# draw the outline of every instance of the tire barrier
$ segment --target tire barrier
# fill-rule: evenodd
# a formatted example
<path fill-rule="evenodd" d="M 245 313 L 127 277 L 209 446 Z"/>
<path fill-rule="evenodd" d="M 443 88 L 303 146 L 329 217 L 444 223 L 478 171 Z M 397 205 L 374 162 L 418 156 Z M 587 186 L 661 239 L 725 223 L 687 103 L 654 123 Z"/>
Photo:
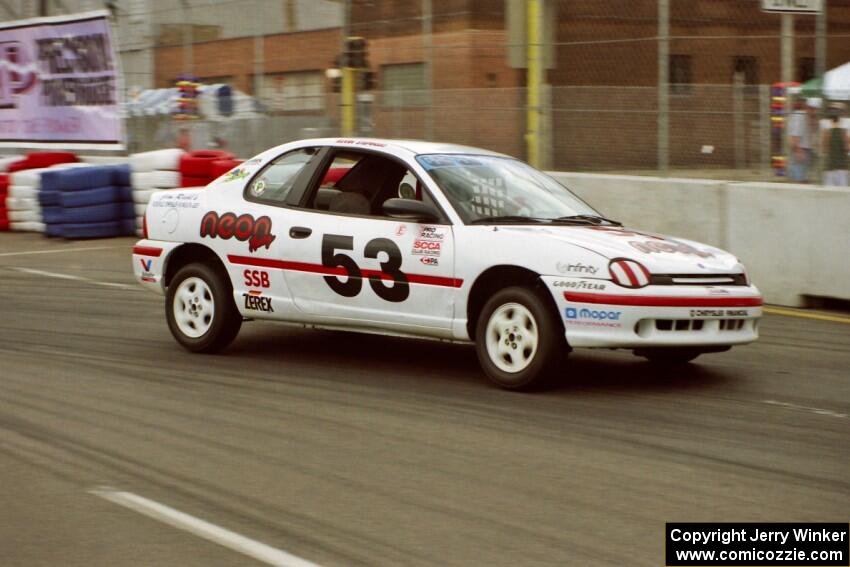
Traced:
<path fill-rule="evenodd" d="M 39 199 L 45 208 L 42 217 L 47 226 L 46 235 L 70 239 L 90 239 L 130 235 L 135 233 L 135 214 L 132 189 L 129 184 L 131 180 L 131 171 L 128 164 L 90 165 L 80 167 L 52 170 L 41 173 L 41 187 Z"/>
<path fill-rule="evenodd" d="M 233 155 L 228 152 L 216 150 L 203 150 L 191 152 L 182 156 L 180 161 L 181 187 L 195 187 L 206 186 L 219 176 L 222 173 L 215 173 L 223 166 L 217 162 L 226 161 L 228 162 L 235 159 Z M 226 168 L 223 173 L 231 168 Z"/>
<path fill-rule="evenodd" d="M 54 165 L 66 163 L 73 163 L 79 161 L 76 155 L 70 152 L 30 152 L 24 157 L 9 164 L 7 171 L 12 172 L 35 169 L 47 168 Z"/>
<path fill-rule="evenodd" d="M 181 187 L 180 163 L 186 153 L 179 149 L 165 149 L 130 155 L 130 178 L 132 189 L 132 202 L 136 204 L 134 208 L 134 233 L 141 235 L 145 211 L 150 197 L 156 190 L 173 189 Z"/>

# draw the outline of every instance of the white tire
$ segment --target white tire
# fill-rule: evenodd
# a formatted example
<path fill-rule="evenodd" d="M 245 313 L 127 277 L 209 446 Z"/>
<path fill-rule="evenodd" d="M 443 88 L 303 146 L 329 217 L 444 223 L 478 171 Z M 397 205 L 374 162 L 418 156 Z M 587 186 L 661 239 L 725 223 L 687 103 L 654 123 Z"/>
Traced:
<path fill-rule="evenodd" d="M 31 209 L 29 210 L 8 210 L 8 217 L 11 222 L 41 222 L 41 212 Z"/>
<path fill-rule="evenodd" d="M 180 173 L 175 171 L 157 170 L 158 171 L 135 172 L 131 173 L 131 185 L 136 189 L 148 190 L 153 189 L 158 189 L 177 188 L 180 184 Z"/>
<path fill-rule="evenodd" d="M 41 173 L 45 171 L 50 171 L 50 168 L 40 168 L 36 169 L 31 169 L 14 172 L 9 174 L 9 181 L 10 185 L 18 185 L 36 187 L 40 187 L 41 181 Z"/>
<path fill-rule="evenodd" d="M 134 208 L 135 214 L 137 218 L 140 218 L 144 216 L 147 208 L 147 204 L 138 203 L 134 203 Z"/>
<path fill-rule="evenodd" d="M 134 203 L 147 205 L 149 201 L 152 194 L 156 192 L 156 189 L 139 190 L 134 188 L 133 193 L 133 199 Z"/>
<path fill-rule="evenodd" d="M 45 232 L 46 227 L 44 223 L 40 222 L 28 221 L 23 222 L 10 222 L 10 228 L 12 231 L 27 232 L 37 232 L 41 233 Z"/>
<path fill-rule="evenodd" d="M 5 206 L 10 211 L 16 211 L 31 210 L 41 208 L 37 200 L 30 198 L 18 198 L 9 196 L 7 197 Z"/>
<path fill-rule="evenodd" d="M 36 187 L 28 185 L 10 185 L 8 189 L 8 196 L 17 199 L 29 199 L 34 200 L 38 198 L 38 190 Z"/>
<path fill-rule="evenodd" d="M 184 152 L 182 150 L 174 148 L 175 149 L 165 149 L 133 154 L 130 157 L 130 165 L 133 172 L 149 172 L 157 170 L 165 170 L 178 171 L 180 159 Z"/>

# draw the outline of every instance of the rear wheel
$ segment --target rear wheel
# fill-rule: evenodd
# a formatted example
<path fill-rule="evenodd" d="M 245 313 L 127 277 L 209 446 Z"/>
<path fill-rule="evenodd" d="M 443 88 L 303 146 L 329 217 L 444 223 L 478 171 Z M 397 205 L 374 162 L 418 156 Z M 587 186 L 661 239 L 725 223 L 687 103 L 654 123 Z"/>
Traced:
<path fill-rule="evenodd" d="M 527 389 L 544 383 L 568 349 L 565 342 L 562 328 L 546 301 L 535 290 L 525 287 L 508 287 L 494 294 L 485 305 L 476 325 L 476 349 L 481 366 L 489 378 L 499 386 L 508 389 Z"/>
<path fill-rule="evenodd" d="M 185 348 L 193 352 L 218 352 L 230 344 L 239 332 L 243 320 L 232 298 L 232 287 L 226 274 L 207 264 L 201 263 L 194 263 L 181 268 L 170 283 L 166 296 L 166 315 L 169 328 L 175 339 Z"/>

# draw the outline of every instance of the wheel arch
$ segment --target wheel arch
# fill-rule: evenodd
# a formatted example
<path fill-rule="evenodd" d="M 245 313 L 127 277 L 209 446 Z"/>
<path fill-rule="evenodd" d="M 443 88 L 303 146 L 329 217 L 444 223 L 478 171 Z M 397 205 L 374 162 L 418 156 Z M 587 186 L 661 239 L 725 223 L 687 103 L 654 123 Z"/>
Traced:
<path fill-rule="evenodd" d="M 534 288 L 545 300 L 549 307 L 563 326 L 555 301 L 541 279 L 540 274 L 532 270 L 515 265 L 498 265 L 489 268 L 479 275 L 474 282 L 469 292 L 467 306 L 467 328 L 468 336 L 474 340 L 477 322 L 488 299 L 498 290 L 513 286 L 524 286 Z"/>
<path fill-rule="evenodd" d="M 187 243 L 181 245 L 173 250 L 169 255 L 164 266 L 163 281 L 163 287 L 168 287 L 176 274 L 180 269 L 189 264 L 198 262 L 208 264 L 219 270 L 224 274 L 227 275 L 226 267 L 220 257 L 210 248 L 202 244 L 194 243 Z M 230 283 L 229 275 L 225 280 Z"/>

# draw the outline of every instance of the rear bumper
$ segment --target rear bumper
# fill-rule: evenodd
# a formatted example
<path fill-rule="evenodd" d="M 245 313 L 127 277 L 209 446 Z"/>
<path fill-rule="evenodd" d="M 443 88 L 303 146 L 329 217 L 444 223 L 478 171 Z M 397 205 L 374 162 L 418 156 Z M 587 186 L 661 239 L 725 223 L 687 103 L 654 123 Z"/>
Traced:
<path fill-rule="evenodd" d="M 730 346 L 750 343 L 758 338 L 758 321 L 762 314 L 762 298 L 755 286 L 649 286 L 635 290 L 623 288 L 611 283 L 598 280 L 591 287 L 585 284 L 565 285 L 564 277 L 543 277 L 552 294 L 565 328 L 567 342 L 574 347 L 629 348 L 656 347 L 707 347 Z"/>
<path fill-rule="evenodd" d="M 164 282 L 165 267 L 170 253 L 182 243 L 153 240 L 139 240 L 133 247 L 132 265 L 136 279 L 144 288 L 159 294 L 163 295 L 165 291 Z"/>

